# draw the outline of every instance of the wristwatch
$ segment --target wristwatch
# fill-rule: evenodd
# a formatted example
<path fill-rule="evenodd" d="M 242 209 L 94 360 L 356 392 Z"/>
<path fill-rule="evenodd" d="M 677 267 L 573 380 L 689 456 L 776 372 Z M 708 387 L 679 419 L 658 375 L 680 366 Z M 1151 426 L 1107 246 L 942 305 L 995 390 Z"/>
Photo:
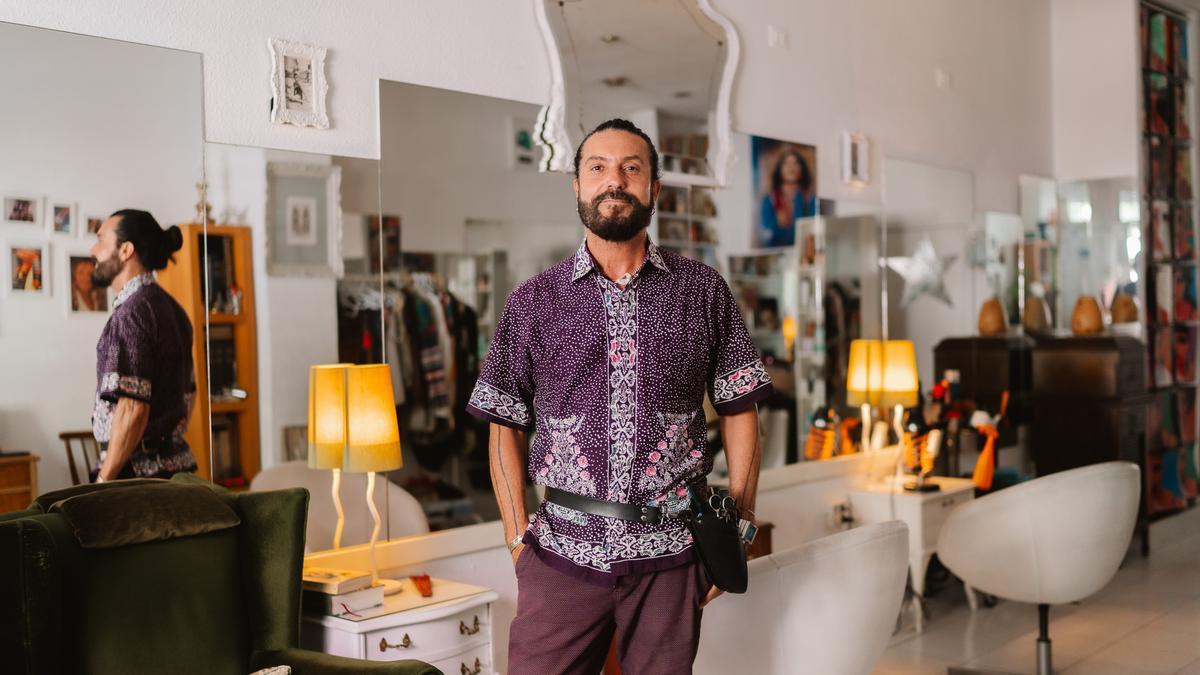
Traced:
<path fill-rule="evenodd" d="M 510 553 L 516 549 L 522 542 L 523 537 L 523 533 L 519 533 L 514 539 L 507 543 L 508 549 Z"/>

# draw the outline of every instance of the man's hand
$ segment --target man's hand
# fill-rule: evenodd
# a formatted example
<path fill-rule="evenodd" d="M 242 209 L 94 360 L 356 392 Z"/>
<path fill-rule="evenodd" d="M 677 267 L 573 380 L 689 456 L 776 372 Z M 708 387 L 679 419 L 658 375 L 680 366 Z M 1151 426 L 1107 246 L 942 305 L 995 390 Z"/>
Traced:
<path fill-rule="evenodd" d="M 709 590 L 706 596 L 699 606 L 703 608 L 716 598 L 725 592 L 713 585 Z"/>
<path fill-rule="evenodd" d="M 514 568 L 526 545 L 522 543 L 516 546 L 511 552 Z"/>

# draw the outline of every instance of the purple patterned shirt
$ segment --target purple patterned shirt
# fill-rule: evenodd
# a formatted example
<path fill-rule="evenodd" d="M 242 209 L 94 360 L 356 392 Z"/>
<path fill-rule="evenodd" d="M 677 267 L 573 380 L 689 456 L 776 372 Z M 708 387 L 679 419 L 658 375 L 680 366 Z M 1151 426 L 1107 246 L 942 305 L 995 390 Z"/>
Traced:
<path fill-rule="evenodd" d="M 182 307 L 156 283 L 153 274 L 148 273 L 127 281 L 114 301 L 113 310 L 97 342 L 97 385 L 93 417 L 93 434 L 104 445 L 110 440 L 113 414 L 119 397 L 133 398 L 150 404 L 148 421 L 143 439 L 154 442 L 154 451 L 144 452 L 140 447 L 131 455 L 130 464 L 135 476 L 151 476 L 196 470 L 196 463 L 184 436 L 196 390 L 192 354 L 192 326 Z"/>
<path fill-rule="evenodd" d="M 746 410 L 771 393 L 771 383 L 726 282 L 713 268 L 649 244 L 644 264 L 623 290 L 600 273 L 584 241 L 576 254 L 517 287 L 509 297 L 480 376 L 466 410 L 478 418 L 522 430 L 535 430 L 526 467 L 532 482 L 599 499 L 638 505 L 659 505 L 692 480 L 710 473 L 713 459 L 706 446 L 706 424 L 702 406 L 706 392 L 722 416 Z M 652 525 L 592 515 L 545 502 L 531 518 L 524 539 L 547 564 L 583 580 L 612 586 L 620 575 L 657 571 L 693 561 L 691 536 L 679 519 Z"/>

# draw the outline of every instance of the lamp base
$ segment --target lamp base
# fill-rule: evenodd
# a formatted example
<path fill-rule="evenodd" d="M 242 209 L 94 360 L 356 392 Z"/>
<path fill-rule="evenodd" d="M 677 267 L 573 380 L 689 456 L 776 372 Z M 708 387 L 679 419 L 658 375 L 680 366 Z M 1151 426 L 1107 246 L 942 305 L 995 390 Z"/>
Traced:
<path fill-rule="evenodd" d="M 913 481 L 904 483 L 903 488 L 905 491 L 920 492 L 931 492 L 940 491 L 940 485 L 936 484 L 936 483 L 913 480 Z"/>
<path fill-rule="evenodd" d="M 398 580 L 387 578 L 378 578 L 373 585 L 382 586 L 384 589 L 384 595 L 389 596 L 397 594 L 403 591 L 403 584 Z"/>

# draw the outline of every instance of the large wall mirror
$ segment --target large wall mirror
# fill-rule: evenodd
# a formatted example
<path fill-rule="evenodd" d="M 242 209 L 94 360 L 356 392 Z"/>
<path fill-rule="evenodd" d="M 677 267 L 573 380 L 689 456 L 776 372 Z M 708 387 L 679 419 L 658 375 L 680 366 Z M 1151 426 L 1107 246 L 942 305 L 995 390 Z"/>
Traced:
<path fill-rule="evenodd" d="M 702 183 L 725 185 L 733 156 L 729 111 L 733 80 L 737 68 L 738 42 L 732 24 L 705 0 L 620 0 L 614 3 L 597 0 L 539 0 L 537 6 L 550 60 L 553 85 L 550 102 L 540 116 L 537 137 L 545 152 L 540 161 L 544 170 L 569 171 L 575 148 L 589 128 L 610 117 L 625 117 L 635 122 L 658 142 L 664 172 Z"/>
<path fill-rule="evenodd" d="M 90 253 L 98 224 L 119 208 L 147 209 L 164 227 L 196 221 L 197 183 L 204 181 L 201 55 L 192 53 L 0 22 L 0 51 L 7 65 L 0 74 L 4 103 L 0 108 L 0 145 L 5 149 L 0 168 L 0 271 L 0 371 L 10 385 L 0 392 L 0 448 L 28 451 L 38 454 L 38 490 L 43 492 L 90 480 L 80 443 L 91 437 L 97 385 L 97 341 L 112 310 L 112 293 L 92 286 Z M 75 472 L 72 476 L 63 434 L 75 455 Z"/>

